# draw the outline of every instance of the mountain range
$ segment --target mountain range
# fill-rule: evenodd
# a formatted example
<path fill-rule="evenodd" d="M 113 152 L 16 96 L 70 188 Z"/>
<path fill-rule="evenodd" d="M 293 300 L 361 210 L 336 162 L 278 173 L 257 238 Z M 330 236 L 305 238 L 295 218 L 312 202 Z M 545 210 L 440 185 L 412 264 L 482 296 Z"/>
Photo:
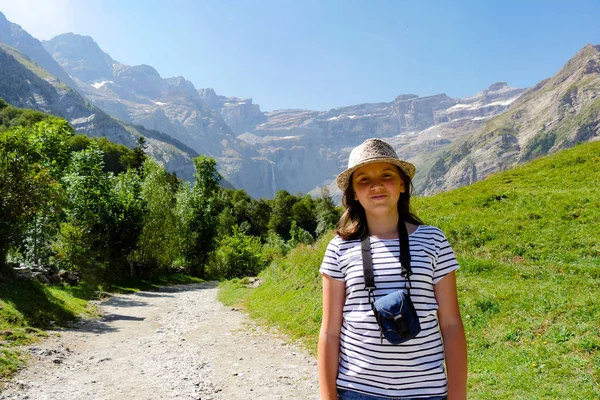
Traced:
<path fill-rule="evenodd" d="M 587 45 L 554 76 L 528 89 L 510 87 L 505 82 L 496 83 L 469 98 L 453 98 L 443 94 L 425 97 L 409 94 L 400 95 L 390 102 L 360 104 L 323 111 L 303 110 L 278 110 L 264 113 L 251 99 L 219 95 L 211 88 L 197 88 L 183 77 L 164 78 L 149 65 L 130 66 L 120 63 L 103 51 L 92 38 L 68 33 L 40 43 L 17 25 L 10 22 L 0 13 L 0 63 L 0 94 L 8 103 L 52 113 L 68 119 L 77 131 L 132 146 L 139 135 L 149 138 L 148 153 L 184 179 L 193 179 L 193 157 L 201 153 L 216 157 L 219 170 L 226 181 L 256 197 L 273 197 L 277 190 L 286 190 L 292 193 L 307 192 L 317 196 L 324 186 L 339 200 L 340 193 L 334 185 L 335 175 L 345 168 L 350 149 L 367 138 L 379 137 L 390 142 L 402 157 L 416 164 L 417 172 L 414 182 L 417 193 L 429 194 L 472 183 L 514 165 L 600 136 L 600 46 Z"/>

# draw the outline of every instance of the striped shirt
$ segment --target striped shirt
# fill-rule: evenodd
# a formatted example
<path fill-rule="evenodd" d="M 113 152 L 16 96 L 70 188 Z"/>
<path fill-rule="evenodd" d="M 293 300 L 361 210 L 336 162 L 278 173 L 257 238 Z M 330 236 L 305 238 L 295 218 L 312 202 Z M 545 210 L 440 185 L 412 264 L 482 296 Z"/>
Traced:
<path fill-rule="evenodd" d="M 443 364 L 444 358 L 442 342 L 437 319 L 438 306 L 433 291 L 434 285 L 447 274 L 459 267 L 452 249 L 442 231 L 434 226 L 420 225 L 409 237 L 412 270 L 410 291 L 421 325 L 421 332 L 413 339 L 398 345 L 393 345 L 380 337 L 380 332 L 372 311 L 364 285 L 363 271 L 360 240 L 345 240 L 338 236 L 334 237 L 328 246 L 320 269 L 321 273 L 345 282 L 346 294 L 340 338 L 340 357 L 337 382 L 337 387 L 371 395 L 395 398 L 400 397 L 425 397 L 446 395 L 447 382 Z M 376 289 L 374 293 L 376 298 L 398 289 L 404 288 L 406 284 L 400 274 L 401 270 L 399 259 L 400 248 L 398 239 L 386 239 L 370 238 Z"/>

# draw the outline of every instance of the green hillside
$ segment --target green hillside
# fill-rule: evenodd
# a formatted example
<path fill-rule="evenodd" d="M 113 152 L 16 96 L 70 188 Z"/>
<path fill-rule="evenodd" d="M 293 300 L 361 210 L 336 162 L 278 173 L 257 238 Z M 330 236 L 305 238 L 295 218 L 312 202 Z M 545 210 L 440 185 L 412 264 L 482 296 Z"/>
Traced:
<path fill-rule="evenodd" d="M 600 230 L 600 141 L 581 145 L 488 178 L 473 185 L 434 196 L 414 200 L 415 211 L 429 224 L 436 225 L 445 231 L 459 258 L 462 267 L 457 274 L 459 298 L 468 341 L 470 399 L 596 399 L 600 397 Z M 312 247 L 294 250 L 287 258 L 274 263 L 262 273 L 265 283 L 257 289 L 246 289 L 241 281 L 227 282 L 219 294 L 226 304 L 242 303 L 252 316 L 303 341 L 315 353 L 320 319 L 321 290 L 318 268 L 330 235 Z"/>

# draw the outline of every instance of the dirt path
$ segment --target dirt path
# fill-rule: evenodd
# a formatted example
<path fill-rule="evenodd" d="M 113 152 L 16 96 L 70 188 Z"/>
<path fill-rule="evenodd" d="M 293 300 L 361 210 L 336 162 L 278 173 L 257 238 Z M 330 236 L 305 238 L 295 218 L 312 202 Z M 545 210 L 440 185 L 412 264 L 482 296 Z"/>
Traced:
<path fill-rule="evenodd" d="M 243 314 L 224 306 L 216 300 L 216 285 L 207 283 L 163 288 L 159 291 L 115 296 L 99 305 L 103 316 L 102 320 L 85 322 L 73 330 L 58 332 L 49 332 L 50 338 L 28 349 L 34 360 L 28 368 L 20 372 L 9 386 L 0 395 L 0 399 L 46 399 L 50 400 L 83 399 L 298 399 L 306 400 L 318 399 L 316 359 L 284 338 L 257 326 Z"/>

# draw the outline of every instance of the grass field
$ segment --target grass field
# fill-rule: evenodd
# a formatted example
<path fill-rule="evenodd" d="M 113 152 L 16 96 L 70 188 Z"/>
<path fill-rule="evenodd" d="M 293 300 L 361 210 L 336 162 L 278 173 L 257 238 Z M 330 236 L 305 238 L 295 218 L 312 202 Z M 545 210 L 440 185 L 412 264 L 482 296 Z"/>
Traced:
<path fill-rule="evenodd" d="M 468 341 L 469 365 L 469 399 L 600 399 L 600 141 L 582 145 L 490 177 L 473 185 L 434 196 L 414 199 L 416 213 L 429 224 L 438 226 L 444 231 L 458 256 L 461 267 L 457 274 L 459 298 Z M 321 314 L 321 289 L 318 269 L 330 234 L 311 247 L 301 247 L 291 252 L 287 258 L 275 261 L 262 275 L 266 282 L 257 289 L 247 289 L 242 279 L 224 283 L 219 295 L 222 302 L 244 306 L 251 316 L 266 324 L 273 325 L 294 338 L 301 338 L 309 350 L 315 353 Z"/>

